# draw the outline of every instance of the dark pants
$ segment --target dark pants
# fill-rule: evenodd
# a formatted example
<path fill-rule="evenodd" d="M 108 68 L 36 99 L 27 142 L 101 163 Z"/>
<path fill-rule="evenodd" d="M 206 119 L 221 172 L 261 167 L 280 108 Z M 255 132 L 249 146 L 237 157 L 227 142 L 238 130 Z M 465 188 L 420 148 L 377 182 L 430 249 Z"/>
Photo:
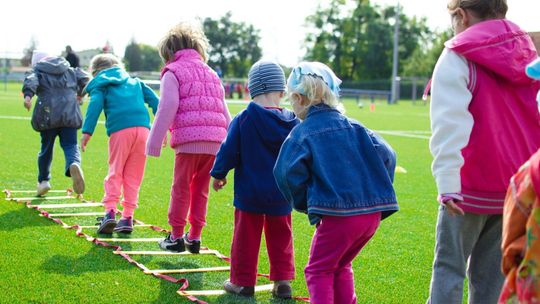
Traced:
<path fill-rule="evenodd" d="M 60 140 L 60 144 L 64 152 L 66 162 L 65 167 L 65 175 L 69 177 L 70 176 L 69 167 L 71 164 L 76 163 L 80 165 L 81 159 L 79 148 L 77 144 L 77 128 L 57 128 L 40 132 L 41 138 L 41 150 L 38 156 L 38 170 L 39 168 L 38 182 L 47 181 L 51 179 L 50 170 L 53 155 L 53 151 L 56 137 L 59 136 Z"/>

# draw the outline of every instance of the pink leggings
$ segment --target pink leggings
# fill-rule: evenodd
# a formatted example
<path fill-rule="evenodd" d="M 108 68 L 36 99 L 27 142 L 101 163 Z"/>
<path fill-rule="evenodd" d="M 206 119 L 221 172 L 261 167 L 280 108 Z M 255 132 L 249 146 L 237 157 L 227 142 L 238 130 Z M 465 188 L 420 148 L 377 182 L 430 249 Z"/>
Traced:
<path fill-rule="evenodd" d="M 103 200 L 106 210 L 117 210 L 116 205 L 123 193 L 122 205 L 123 207 L 122 217 L 132 217 L 134 212 L 138 205 L 138 197 L 140 187 L 144 174 L 146 159 L 145 150 L 146 142 L 149 132 L 148 128 L 144 127 L 132 127 L 112 133 L 109 139 L 109 169 L 108 174 L 104 181 L 105 194 Z"/>
<path fill-rule="evenodd" d="M 206 217 L 210 177 L 210 173 L 215 157 L 214 155 L 202 154 L 193 154 L 179 153 L 175 155 L 174 179 L 171 191 L 170 204 L 168 214 L 168 221 L 172 228 L 172 234 L 173 238 L 182 237 L 186 223 L 186 218 L 188 218 L 190 225 L 190 229 L 188 237 L 191 239 L 200 239 L 202 230 L 206 223 Z"/>
<path fill-rule="evenodd" d="M 352 265 L 352 261 L 371 238 L 374 234 L 379 225 L 381 217 L 380 212 L 370 214 L 351 216 L 324 216 L 320 225 L 316 230 L 311 245 L 309 262 L 304 270 L 311 303 L 316 304 L 330 304 L 334 303 L 347 304 L 356 303 Z"/>

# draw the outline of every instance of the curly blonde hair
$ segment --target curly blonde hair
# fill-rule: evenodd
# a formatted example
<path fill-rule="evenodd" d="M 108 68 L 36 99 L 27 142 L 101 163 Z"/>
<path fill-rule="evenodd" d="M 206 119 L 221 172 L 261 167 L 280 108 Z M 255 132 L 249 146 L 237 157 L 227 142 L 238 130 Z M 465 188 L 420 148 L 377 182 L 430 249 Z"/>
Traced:
<path fill-rule="evenodd" d="M 119 58 L 110 53 L 107 53 L 103 54 L 99 54 L 94 56 L 91 60 L 90 64 L 90 68 L 92 75 L 92 76 L 96 76 L 100 71 L 111 68 L 111 67 L 116 66 L 123 67 Z"/>
<path fill-rule="evenodd" d="M 208 57 L 207 52 L 208 44 L 208 40 L 200 24 L 189 23 L 187 22 L 182 22 L 170 29 L 161 40 L 158 45 L 159 53 L 164 62 L 168 62 L 174 59 L 174 54 L 178 51 L 184 49 L 194 49 L 199 53 L 203 61 L 207 63 Z"/>

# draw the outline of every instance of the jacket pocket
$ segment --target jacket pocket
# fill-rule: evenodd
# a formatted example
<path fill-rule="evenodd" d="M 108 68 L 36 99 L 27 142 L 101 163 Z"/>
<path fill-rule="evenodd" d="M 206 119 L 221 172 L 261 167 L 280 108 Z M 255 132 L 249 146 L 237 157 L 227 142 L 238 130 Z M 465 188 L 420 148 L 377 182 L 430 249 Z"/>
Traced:
<path fill-rule="evenodd" d="M 33 113 L 31 123 L 34 130 L 38 131 L 42 131 L 50 129 L 50 123 L 51 111 L 52 111 L 49 100 L 43 98 L 39 98 L 36 103 Z"/>

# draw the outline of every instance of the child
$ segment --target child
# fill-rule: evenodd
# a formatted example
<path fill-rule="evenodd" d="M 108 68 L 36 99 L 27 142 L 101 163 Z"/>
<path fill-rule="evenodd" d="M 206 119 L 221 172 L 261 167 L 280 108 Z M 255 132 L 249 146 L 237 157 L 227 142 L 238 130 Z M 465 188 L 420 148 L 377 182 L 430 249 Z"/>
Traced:
<path fill-rule="evenodd" d="M 538 56 L 529 35 L 515 24 L 505 19 L 507 8 L 506 0 L 452 0 L 447 3 L 456 36 L 447 42 L 434 70 L 432 82 L 431 117 L 432 136 L 429 149 L 434 157 L 432 171 L 436 181 L 440 203 L 437 226 L 435 253 L 429 303 L 461 303 L 466 269 L 469 279 L 469 303 L 496 303 L 504 280 L 499 267 L 501 260 L 501 233 L 503 204 L 509 181 L 514 172 L 540 147 L 540 119 L 534 97 L 538 88 L 524 73 L 525 66 Z"/>
<path fill-rule="evenodd" d="M 187 248 L 192 253 L 198 253 L 200 249 L 202 229 L 206 223 L 206 215 L 210 177 L 209 173 L 220 145 L 226 135 L 230 116 L 224 100 L 224 91 L 218 76 L 206 63 L 207 40 L 201 28 L 187 23 L 181 23 L 169 31 L 160 42 L 159 49 L 160 55 L 166 64 L 161 74 L 161 100 L 147 145 L 146 154 L 159 157 L 163 140 L 166 136 L 167 128 L 172 132 L 170 145 L 176 151 L 173 180 L 168 217 L 172 232 L 159 244 L 162 249 L 181 252 Z M 189 212 L 190 232 L 183 234 Z"/>
<path fill-rule="evenodd" d="M 82 116 L 79 103 L 84 88 L 90 77 L 79 68 L 73 69 L 63 57 L 52 57 L 41 51 L 33 51 L 32 64 L 33 70 L 26 75 L 22 90 L 24 97 L 24 106 L 29 111 L 32 105 L 31 100 L 36 93 L 38 97 L 32 116 L 32 127 L 41 134 L 41 150 L 38 156 L 38 178 L 37 195 L 41 196 L 47 193 L 51 188 L 50 181 L 51 177 L 50 172 L 54 146 L 56 137 L 60 137 L 60 144 L 64 152 L 66 162 L 65 169 L 65 175 L 72 178 L 74 193 L 83 194 L 85 186 L 81 163 L 80 151 L 77 142 L 77 130 L 82 126 Z"/>
<path fill-rule="evenodd" d="M 282 69 L 277 63 L 266 61 L 259 61 L 252 66 L 249 72 L 248 83 L 250 95 L 253 100 L 244 111 L 240 113 L 232 120 L 227 138 L 219 150 L 211 174 L 214 178 L 213 187 L 218 192 L 227 182 L 226 175 L 231 169 L 235 169 L 234 202 L 235 210 L 234 233 L 231 249 L 231 268 L 230 279 L 224 283 L 224 289 L 229 292 L 245 296 L 253 296 L 256 283 L 258 260 L 262 229 L 264 229 L 270 263 L 270 280 L 275 281 L 273 295 L 280 298 L 290 298 L 292 293 L 290 282 L 294 277 L 294 254 L 292 236 L 291 207 L 277 188 L 272 172 L 280 147 L 291 130 L 300 122 L 292 112 L 278 106 L 285 90 L 285 77 Z"/>
<path fill-rule="evenodd" d="M 330 68 L 320 62 L 303 62 L 293 69 L 288 79 L 288 93 L 294 112 L 304 121 L 294 129 L 284 143 L 279 154 L 274 170 L 274 175 L 278 186 L 285 197 L 298 211 L 307 213 L 310 223 L 317 226 L 312 242 L 308 264 L 305 269 L 306 282 L 312 303 L 356 303 L 353 273 L 351 262 L 374 234 L 381 220 L 398 210 L 395 194 L 392 184 L 395 165 L 395 153 L 383 139 L 359 123 L 346 117 L 340 113 L 339 96 L 339 80 Z"/>
<path fill-rule="evenodd" d="M 98 218 L 101 222 L 97 232 L 104 234 L 109 234 L 113 232 L 131 233 L 133 229 L 133 217 L 134 211 L 138 206 L 138 195 L 144 172 L 146 159 L 145 148 L 150 126 L 150 118 L 145 103 L 150 107 L 155 115 L 158 104 L 158 98 L 155 92 L 137 78 L 131 78 L 127 72 L 122 68 L 118 58 L 111 54 L 100 54 L 93 57 L 90 65 L 93 77 L 86 89 L 90 96 L 90 101 L 86 115 L 81 142 L 82 150 L 85 151 L 87 144 L 90 140 L 101 112 L 104 111 L 106 119 L 105 125 L 109 139 L 109 169 L 108 174 L 104 181 L 104 188 L 105 192 L 103 200 L 106 210 L 104 218 Z M 122 218 L 117 223 L 115 216 L 117 209 L 117 203 L 122 195 Z"/>
<path fill-rule="evenodd" d="M 540 212 L 540 150 L 538 150 L 519 170 L 511 179 L 504 205 L 502 244 L 502 269 L 506 279 L 498 303 L 540 303 L 540 220 L 538 216 Z M 540 58 L 529 64 L 526 71 L 529 77 L 540 80 Z M 540 90 L 537 99 L 540 103 Z"/>

